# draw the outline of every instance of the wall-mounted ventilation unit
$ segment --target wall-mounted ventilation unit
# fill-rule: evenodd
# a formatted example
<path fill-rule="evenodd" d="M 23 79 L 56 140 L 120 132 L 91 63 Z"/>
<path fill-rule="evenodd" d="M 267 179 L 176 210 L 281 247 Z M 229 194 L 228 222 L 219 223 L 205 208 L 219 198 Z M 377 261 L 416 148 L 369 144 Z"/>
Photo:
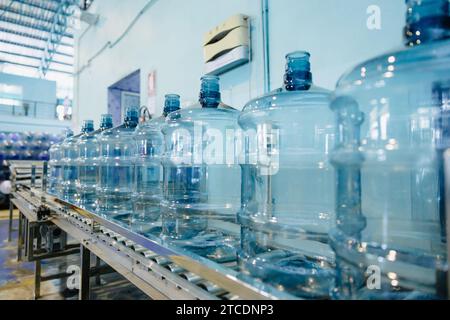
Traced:
<path fill-rule="evenodd" d="M 217 75 L 222 74 L 232 69 L 249 62 L 250 60 L 250 34 L 249 17 L 241 14 L 239 14 L 230 18 L 206 34 L 204 41 L 204 57 L 206 69 L 206 74 L 212 74 Z"/>

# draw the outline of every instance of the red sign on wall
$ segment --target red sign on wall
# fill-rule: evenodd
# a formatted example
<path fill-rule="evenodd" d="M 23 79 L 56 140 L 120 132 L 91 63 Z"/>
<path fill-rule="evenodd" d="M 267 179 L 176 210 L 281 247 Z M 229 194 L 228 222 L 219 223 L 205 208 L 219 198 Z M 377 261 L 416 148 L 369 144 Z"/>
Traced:
<path fill-rule="evenodd" d="M 157 94 L 156 87 L 156 72 L 155 70 L 151 72 L 150 72 L 148 76 L 148 104 L 147 106 L 149 111 L 151 115 L 155 115 L 157 110 L 156 109 L 156 98 Z"/>

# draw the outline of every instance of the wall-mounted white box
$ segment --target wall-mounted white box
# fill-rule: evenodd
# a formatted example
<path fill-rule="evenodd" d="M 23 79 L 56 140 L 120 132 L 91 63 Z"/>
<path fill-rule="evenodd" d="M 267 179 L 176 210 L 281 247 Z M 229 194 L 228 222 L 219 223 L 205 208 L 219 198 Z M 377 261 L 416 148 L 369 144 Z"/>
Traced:
<path fill-rule="evenodd" d="M 209 74 L 219 75 L 224 73 L 239 66 L 249 62 L 251 53 L 250 48 L 250 34 L 249 17 L 241 14 L 238 14 L 230 18 L 207 33 L 204 38 L 204 50 L 205 72 Z"/>

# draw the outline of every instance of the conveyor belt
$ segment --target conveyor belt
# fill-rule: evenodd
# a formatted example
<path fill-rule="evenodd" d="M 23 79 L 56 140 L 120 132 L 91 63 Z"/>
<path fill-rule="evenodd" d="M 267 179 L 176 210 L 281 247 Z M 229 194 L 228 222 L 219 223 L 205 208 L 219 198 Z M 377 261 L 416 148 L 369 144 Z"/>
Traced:
<path fill-rule="evenodd" d="M 287 299 L 292 297 L 285 294 L 252 279 L 248 282 L 242 280 L 237 270 L 236 262 L 230 262 L 219 264 L 194 255 L 185 255 L 173 249 L 133 233 L 121 226 L 103 219 L 81 209 L 65 203 L 36 189 L 20 185 L 14 195 L 16 206 L 28 207 L 35 211 L 43 204 L 50 208 L 52 212 L 51 221 L 67 233 L 72 236 L 151 297 L 157 299 L 225 299 L 229 300 L 246 299 Z"/>
<path fill-rule="evenodd" d="M 218 263 L 163 243 L 159 238 L 149 238 L 135 233 L 126 227 L 82 209 L 49 195 L 42 190 L 41 180 L 37 180 L 38 176 L 46 172 L 45 163 L 25 162 L 11 163 L 11 170 L 13 178 L 13 203 L 21 212 L 24 217 L 30 222 L 40 224 L 37 213 L 42 206 L 49 209 L 51 213 L 50 217 L 44 223 L 52 222 L 61 229 L 135 285 L 153 299 L 222 299 L 227 300 L 250 299 L 292 299 L 293 297 L 272 287 L 263 284 L 238 272 L 236 261 L 228 261 L 224 263 Z M 217 227 L 225 228 L 230 234 L 239 233 L 239 227 L 227 223 Z M 45 176 L 43 180 L 45 187 Z"/>

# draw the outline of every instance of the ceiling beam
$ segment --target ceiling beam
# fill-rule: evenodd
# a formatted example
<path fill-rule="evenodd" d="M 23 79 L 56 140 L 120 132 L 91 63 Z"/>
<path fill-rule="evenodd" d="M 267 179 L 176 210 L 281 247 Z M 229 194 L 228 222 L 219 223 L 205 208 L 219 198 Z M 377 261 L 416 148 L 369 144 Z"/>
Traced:
<path fill-rule="evenodd" d="M 48 41 L 48 38 L 35 35 L 25 32 L 14 30 L 7 28 L 0 27 L 0 32 L 22 36 L 28 38 L 46 42 Z M 65 42 L 61 42 L 60 44 L 61 46 L 65 46 L 73 48 L 74 46 L 75 45 Z"/>
<path fill-rule="evenodd" d="M 48 7 L 44 7 L 38 4 L 22 0 L 14 0 L 15 3 L 17 3 L 28 6 L 30 7 L 39 9 L 49 11 L 47 12 L 55 13 L 58 11 L 56 10 Z"/>
<path fill-rule="evenodd" d="M 41 58 L 35 56 L 29 55 L 24 54 L 20 53 L 11 52 L 0 50 L 0 53 L 20 57 L 37 60 L 41 60 Z M 73 67 L 73 64 L 68 63 L 59 61 L 57 60 L 53 60 L 50 62 L 57 64 L 66 66 Z"/>
<path fill-rule="evenodd" d="M 0 38 L 0 42 L 7 44 L 25 48 L 37 50 L 41 51 L 45 51 L 45 48 L 27 44 L 20 43 L 12 41 L 6 40 Z M 74 58 L 74 56 L 70 54 L 64 53 L 58 51 L 54 51 L 53 54 Z"/>
<path fill-rule="evenodd" d="M 45 23 L 50 24 L 53 22 L 51 20 L 45 19 L 45 17 L 41 15 L 33 14 L 30 12 L 24 10 L 20 10 L 12 6 L 8 6 L 0 5 L 0 11 L 26 17 L 32 19 L 38 20 Z"/>
<path fill-rule="evenodd" d="M 54 53 L 57 49 L 61 41 L 64 34 L 66 33 L 68 21 L 68 14 L 71 6 L 75 5 L 77 0 L 60 0 L 57 13 L 53 17 L 53 22 L 47 43 L 44 50 L 40 65 L 39 70 L 41 77 L 45 77 L 46 74 L 50 67 L 50 65 L 54 55 Z"/>
<path fill-rule="evenodd" d="M 21 63 L 13 62 L 5 60 L 0 60 L 0 63 L 3 63 L 15 65 L 25 67 L 36 69 L 39 69 L 39 66 L 35 66 Z M 53 72 L 55 72 L 69 75 L 73 75 L 73 73 L 65 71 L 54 69 L 48 69 L 48 71 Z"/>
<path fill-rule="evenodd" d="M 20 20 L 9 17 L 2 17 L 1 21 L 2 20 L 6 22 L 20 26 L 22 26 L 41 31 L 51 33 L 53 32 L 51 27 L 47 27 L 42 25 L 43 24 L 35 24 L 27 22 L 20 21 Z M 64 29 L 64 32 L 59 35 L 69 38 L 73 39 L 74 38 L 73 34 L 67 33 Z"/>

